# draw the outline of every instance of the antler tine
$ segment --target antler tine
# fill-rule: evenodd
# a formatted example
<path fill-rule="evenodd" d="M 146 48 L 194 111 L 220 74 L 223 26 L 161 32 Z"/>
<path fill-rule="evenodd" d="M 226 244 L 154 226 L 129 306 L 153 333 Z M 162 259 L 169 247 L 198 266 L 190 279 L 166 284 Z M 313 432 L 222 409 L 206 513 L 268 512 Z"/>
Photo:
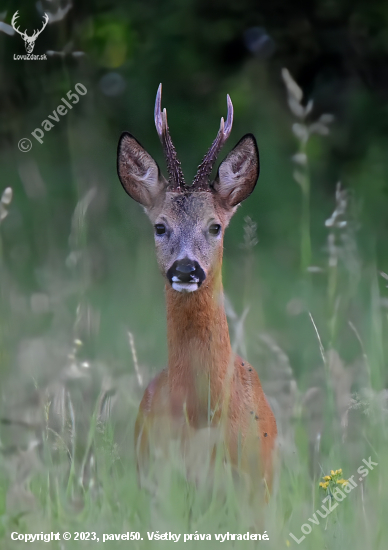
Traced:
<path fill-rule="evenodd" d="M 19 16 L 18 13 L 18 9 L 13 16 L 11 21 L 11 25 L 17 33 L 18 32 L 22 37 L 25 33 L 22 33 L 19 29 L 19 27 L 16 27 L 16 21 Z"/>
<path fill-rule="evenodd" d="M 39 30 L 34 30 L 33 36 L 31 38 L 39 35 L 44 29 L 47 26 L 49 19 L 48 15 L 45 12 L 44 15 L 44 20 L 42 28 Z"/>
<path fill-rule="evenodd" d="M 11 25 L 14 26 L 15 23 L 16 25 L 16 21 L 19 16 L 18 15 L 18 9 L 14 14 L 11 21 Z"/>
<path fill-rule="evenodd" d="M 224 142 L 227 140 L 231 132 L 233 123 L 233 119 L 234 111 L 232 102 L 230 97 L 228 93 L 227 96 L 227 118 L 225 127 L 224 132 Z"/>
<path fill-rule="evenodd" d="M 223 116 L 221 117 L 220 126 L 218 133 L 216 137 L 201 163 L 198 167 L 196 175 L 193 182 L 193 187 L 200 189 L 207 189 L 209 184 L 208 178 L 212 170 L 217 157 L 221 149 L 227 140 L 231 132 L 233 123 L 233 113 L 234 115 L 233 105 L 229 94 L 227 94 L 227 118 L 225 124 Z"/>
<path fill-rule="evenodd" d="M 157 131 L 161 141 L 162 141 L 163 125 L 164 119 L 167 123 L 166 115 L 167 116 L 166 110 L 165 108 L 163 113 L 161 107 L 162 84 L 160 84 L 158 88 L 155 104 L 155 122 Z"/>
<path fill-rule="evenodd" d="M 156 96 L 154 116 L 156 129 L 163 147 L 165 154 L 169 176 L 169 184 L 170 188 L 178 190 L 185 185 L 184 178 L 180 163 L 177 157 L 175 148 L 170 137 L 167 119 L 167 112 L 164 108 L 162 112 L 161 106 L 162 84 L 160 84 Z"/>
<path fill-rule="evenodd" d="M 49 20 L 49 15 L 48 17 L 47 13 L 44 13 L 44 20 L 42 28 L 39 32 L 42 32 L 47 25 Z"/>

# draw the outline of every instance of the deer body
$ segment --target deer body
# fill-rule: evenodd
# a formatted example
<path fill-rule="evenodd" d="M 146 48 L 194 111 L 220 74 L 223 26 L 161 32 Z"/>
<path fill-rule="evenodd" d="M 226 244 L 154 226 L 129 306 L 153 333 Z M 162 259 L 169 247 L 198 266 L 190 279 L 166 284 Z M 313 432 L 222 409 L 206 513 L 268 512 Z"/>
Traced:
<path fill-rule="evenodd" d="M 155 377 L 148 386 L 141 402 L 135 430 L 135 440 L 140 450 L 140 460 L 147 454 L 147 446 L 151 431 L 165 435 L 164 422 L 168 421 L 174 427 L 172 437 L 180 438 L 189 436 L 190 429 L 199 430 L 209 426 L 218 426 L 224 417 L 226 430 L 222 434 L 231 463 L 253 474 L 264 477 L 270 487 L 272 475 L 272 455 L 276 434 L 276 423 L 261 386 L 257 373 L 248 362 L 233 354 L 230 343 L 226 317 L 220 296 L 214 296 L 214 287 L 210 284 L 202 293 L 178 294 L 166 287 L 169 359 L 167 368 Z M 250 472 L 249 459 L 252 454 L 249 443 L 253 444 L 256 472 Z"/>
<path fill-rule="evenodd" d="M 247 135 L 237 145 L 220 166 L 216 179 L 210 186 L 208 178 L 217 153 L 230 132 L 233 114 L 231 102 L 228 95 L 228 117 L 225 125 L 223 119 L 216 139 L 202 163 L 192 186 L 186 186 L 168 131 L 166 112 L 161 113 L 159 88 L 155 111 L 156 125 L 165 149 L 170 177 L 169 184 L 161 175 L 157 164 L 130 134 L 122 134 L 118 151 L 118 171 L 121 182 L 129 195 L 143 205 L 155 228 L 155 240 L 159 266 L 166 279 L 168 366 L 149 383 L 141 402 L 135 428 L 135 441 L 140 471 L 146 467 L 151 443 L 163 447 L 167 454 L 169 438 L 180 441 L 184 456 L 199 441 L 196 437 L 203 429 L 213 428 L 216 435 L 204 452 L 214 456 L 216 444 L 221 444 L 229 461 L 257 484 L 263 477 L 270 488 L 272 479 L 272 458 L 277 432 L 276 421 L 262 389 L 258 374 L 251 366 L 232 351 L 224 306 L 221 270 L 222 265 L 223 233 L 238 204 L 253 190 L 258 176 L 259 164 L 257 147 L 253 136 Z"/>

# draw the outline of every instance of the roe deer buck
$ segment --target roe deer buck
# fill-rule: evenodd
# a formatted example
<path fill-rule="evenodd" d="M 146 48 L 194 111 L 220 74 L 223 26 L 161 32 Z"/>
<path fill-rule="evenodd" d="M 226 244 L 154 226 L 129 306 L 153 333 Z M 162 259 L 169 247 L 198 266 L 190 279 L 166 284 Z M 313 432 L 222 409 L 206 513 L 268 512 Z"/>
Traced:
<path fill-rule="evenodd" d="M 224 232 L 238 205 L 253 192 L 259 173 L 259 158 L 255 137 L 250 134 L 245 135 L 220 165 L 215 179 L 210 183 L 209 178 L 218 153 L 232 131 L 233 107 L 228 94 L 227 99 L 228 111 L 226 123 L 223 118 L 216 138 L 199 167 L 192 185 L 187 186 L 169 134 L 166 110 L 161 111 L 161 84 L 157 93 L 155 108 L 155 125 L 165 153 L 169 177 L 168 182 L 162 175 L 157 164 L 132 135 L 126 132 L 121 135 L 118 147 L 118 176 L 126 192 L 143 206 L 154 227 L 157 261 L 166 281 L 168 352 L 168 367 L 157 375 L 148 385 L 141 402 L 135 428 L 135 443 L 137 451 L 138 467 L 141 471 L 148 461 L 149 450 L 157 438 L 164 448 L 168 437 L 180 441 L 184 457 L 190 446 L 199 446 L 195 437 L 202 428 L 216 427 L 227 458 L 231 464 L 246 473 L 257 489 L 264 479 L 271 488 L 272 474 L 272 458 L 277 432 L 276 421 L 263 391 L 257 372 L 244 360 L 232 352 L 224 305 L 221 273 Z M 212 444 L 207 452 L 211 460 L 216 456 Z"/>

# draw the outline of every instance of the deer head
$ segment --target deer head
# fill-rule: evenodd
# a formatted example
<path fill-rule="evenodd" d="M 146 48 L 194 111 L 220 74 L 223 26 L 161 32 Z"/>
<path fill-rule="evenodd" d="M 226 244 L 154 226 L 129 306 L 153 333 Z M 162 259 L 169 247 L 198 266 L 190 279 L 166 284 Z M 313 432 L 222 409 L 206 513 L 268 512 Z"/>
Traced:
<path fill-rule="evenodd" d="M 25 43 L 25 47 L 28 54 L 32 53 L 35 45 L 35 42 L 40 33 L 43 31 L 47 24 L 49 19 L 48 15 L 45 12 L 44 16 L 44 20 L 42 28 L 38 31 L 39 30 L 35 30 L 32 36 L 27 35 L 27 29 L 22 33 L 16 25 L 16 21 L 18 17 L 18 9 L 14 15 L 12 19 L 11 24 L 15 31 L 20 34 Z"/>
<path fill-rule="evenodd" d="M 192 185 L 185 185 L 183 174 L 169 133 L 166 110 L 161 111 L 161 94 L 162 88 L 160 84 L 156 97 L 155 112 L 156 128 L 164 149 L 169 177 L 165 179 L 157 164 L 134 137 L 125 131 L 121 136 L 118 146 L 118 175 L 124 189 L 133 199 L 142 204 L 154 227 L 157 258 L 160 270 L 174 290 L 181 292 L 192 292 L 199 289 L 206 279 L 210 280 L 221 269 L 224 231 L 238 205 L 252 193 L 259 175 L 259 158 L 256 140 L 252 134 L 246 134 L 237 144 L 220 165 L 214 180 L 209 179 L 218 154 L 231 132 L 233 119 L 233 106 L 229 96 L 227 96 L 228 111 L 226 123 L 222 117 L 218 134 L 199 167 Z"/>

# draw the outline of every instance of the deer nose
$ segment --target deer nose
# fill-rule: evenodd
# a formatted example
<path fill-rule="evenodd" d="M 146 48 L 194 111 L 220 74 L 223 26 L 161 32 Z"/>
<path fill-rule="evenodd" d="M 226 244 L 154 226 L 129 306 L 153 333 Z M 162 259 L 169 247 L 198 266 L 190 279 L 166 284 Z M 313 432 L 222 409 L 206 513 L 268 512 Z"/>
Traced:
<path fill-rule="evenodd" d="M 189 260 L 178 260 L 175 264 L 175 275 L 179 280 L 179 281 L 183 283 L 198 282 L 198 278 L 195 276 L 196 266 L 197 262 L 193 262 Z"/>
<path fill-rule="evenodd" d="M 199 285 L 202 283 L 205 278 L 205 274 L 198 262 L 188 259 L 182 259 L 174 262 L 174 263 L 168 271 L 167 276 L 171 284 L 174 283 L 195 283 Z"/>
<path fill-rule="evenodd" d="M 178 263 L 176 267 L 176 272 L 180 274 L 187 275 L 188 275 L 194 272 L 196 268 L 193 263 Z"/>

